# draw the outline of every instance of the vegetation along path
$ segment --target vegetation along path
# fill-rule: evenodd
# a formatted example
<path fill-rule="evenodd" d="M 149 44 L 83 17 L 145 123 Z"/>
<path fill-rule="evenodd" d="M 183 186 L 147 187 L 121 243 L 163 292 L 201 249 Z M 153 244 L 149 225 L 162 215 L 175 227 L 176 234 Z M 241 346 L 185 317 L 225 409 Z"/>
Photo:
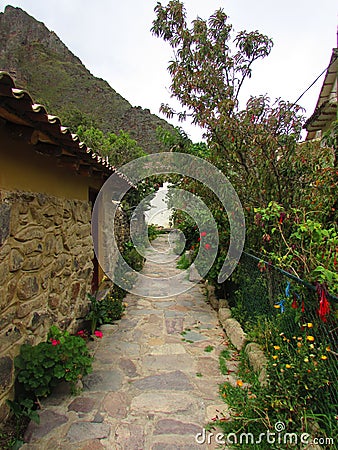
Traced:
<path fill-rule="evenodd" d="M 73 450 L 120 449 L 140 450 L 209 449 L 217 447 L 196 442 L 195 436 L 202 431 L 203 427 L 222 411 L 226 415 L 226 405 L 219 397 L 219 384 L 228 378 L 220 374 L 218 356 L 224 345 L 224 334 L 218 322 L 216 313 L 206 301 L 201 285 L 197 284 L 187 292 L 170 298 L 143 298 L 128 294 L 125 300 L 128 304 L 125 315 L 117 324 L 102 326 L 103 338 L 96 342 L 94 368 L 93 372 L 84 379 L 84 389 L 78 397 L 69 396 L 60 389 L 42 404 L 40 425 L 30 424 L 25 434 L 26 443 L 22 448 L 26 450 L 61 449 Z M 162 265 L 147 259 L 142 273 L 152 277 L 169 276 L 180 271 L 176 267 L 177 260 L 171 256 L 170 261 Z M 162 235 L 152 243 L 158 252 L 162 252 L 163 262 L 168 255 L 168 235 Z"/>

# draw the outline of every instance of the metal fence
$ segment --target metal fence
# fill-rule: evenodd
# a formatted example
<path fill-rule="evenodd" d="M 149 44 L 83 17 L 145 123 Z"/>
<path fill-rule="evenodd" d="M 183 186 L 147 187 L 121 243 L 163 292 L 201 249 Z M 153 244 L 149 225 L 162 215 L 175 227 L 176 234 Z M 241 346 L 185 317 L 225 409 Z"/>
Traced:
<path fill-rule="evenodd" d="M 316 336 L 316 341 L 329 346 L 331 353 L 329 368 L 331 378 L 334 382 L 330 391 L 332 405 L 338 405 L 337 381 L 338 377 L 338 298 L 325 291 L 331 313 L 320 316 L 319 312 L 321 299 L 325 300 L 321 295 L 320 287 L 312 285 L 250 253 L 243 252 L 239 263 L 230 280 L 226 281 L 223 286 L 224 291 L 220 294 L 226 297 L 230 305 L 238 316 L 243 327 L 247 331 L 253 328 L 261 318 L 272 318 L 282 314 L 281 320 L 279 321 L 280 333 L 284 333 L 290 337 L 300 332 L 300 324 L 313 323 L 313 330 Z M 298 320 L 294 320 L 295 314 L 290 314 L 290 304 L 298 313 Z"/>

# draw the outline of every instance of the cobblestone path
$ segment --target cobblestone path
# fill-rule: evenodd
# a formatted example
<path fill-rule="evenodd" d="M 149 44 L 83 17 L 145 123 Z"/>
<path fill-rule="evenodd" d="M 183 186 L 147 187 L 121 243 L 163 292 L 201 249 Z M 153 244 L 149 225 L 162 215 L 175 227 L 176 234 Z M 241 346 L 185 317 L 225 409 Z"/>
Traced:
<path fill-rule="evenodd" d="M 226 413 L 226 406 L 218 396 L 218 385 L 226 379 L 219 372 L 218 356 L 224 345 L 224 334 L 218 323 L 216 312 L 207 304 L 200 285 L 196 284 L 186 293 L 167 298 L 143 298 L 128 294 L 125 300 L 128 304 L 125 315 L 117 324 L 101 327 L 104 335 L 102 339 L 92 344 L 95 351 L 94 370 L 84 381 L 84 389 L 78 397 L 72 397 L 61 388 L 42 404 L 40 425 L 30 424 L 25 435 L 26 443 L 21 449 L 38 450 L 74 449 L 91 450 L 107 449 L 118 450 L 142 450 L 211 449 L 216 448 L 215 444 L 208 445 L 196 442 L 195 437 L 211 419 L 222 411 Z M 171 257 L 165 265 L 147 259 L 143 271 L 147 276 L 158 277 L 178 273 L 175 260 Z M 168 236 L 162 235 L 153 242 L 163 263 L 168 256 Z M 215 347 L 210 353 L 205 351 L 207 346 Z"/>

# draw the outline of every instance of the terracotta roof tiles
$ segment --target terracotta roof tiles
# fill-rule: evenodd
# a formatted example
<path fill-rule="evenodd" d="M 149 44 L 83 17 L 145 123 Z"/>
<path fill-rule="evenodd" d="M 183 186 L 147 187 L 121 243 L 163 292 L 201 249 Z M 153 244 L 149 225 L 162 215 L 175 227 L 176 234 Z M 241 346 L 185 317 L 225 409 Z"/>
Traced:
<path fill-rule="evenodd" d="M 131 182 L 113 166 L 109 163 L 108 158 L 100 155 L 95 152 L 80 140 L 79 136 L 71 133 L 67 127 L 62 126 L 60 119 L 56 116 L 48 114 L 46 108 L 42 105 L 34 103 L 29 93 L 24 90 L 16 88 L 13 78 L 6 72 L 0 71 L 0 117 L 8 122 L 30 128 L 34 130 L 31 140 L 31 144 L 48 144 L 52 147 L 61 148 L 68 156 L 72 156 L 77 159 L 79 163 L 89 167 L 96 172 L 100 172 L 107 177 L 111 174 L 115 172 L 126 182 L 133 187 Z"/>

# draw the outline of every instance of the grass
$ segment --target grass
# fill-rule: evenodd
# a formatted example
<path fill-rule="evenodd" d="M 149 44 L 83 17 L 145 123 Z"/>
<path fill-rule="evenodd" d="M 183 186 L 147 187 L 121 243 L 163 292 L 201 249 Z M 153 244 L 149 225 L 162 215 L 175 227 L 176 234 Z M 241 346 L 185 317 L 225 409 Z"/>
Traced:
<path fill-rule="evenodd" d="M 223 375 L 227 375 L 228 373 L 227 362 L 231 357 L 231 353 L 229 349 L 227 348 L 226 348 L 222 350 L 219 356 L 219 362 L 220 370 Z"/>
<path fill-rule="evenodd" d="M 212 352 L 214 349 L 214 347 L 210 345 L 208 345 L 208 346 L 204 348 L 204 351 L 208 353 Z"/>

